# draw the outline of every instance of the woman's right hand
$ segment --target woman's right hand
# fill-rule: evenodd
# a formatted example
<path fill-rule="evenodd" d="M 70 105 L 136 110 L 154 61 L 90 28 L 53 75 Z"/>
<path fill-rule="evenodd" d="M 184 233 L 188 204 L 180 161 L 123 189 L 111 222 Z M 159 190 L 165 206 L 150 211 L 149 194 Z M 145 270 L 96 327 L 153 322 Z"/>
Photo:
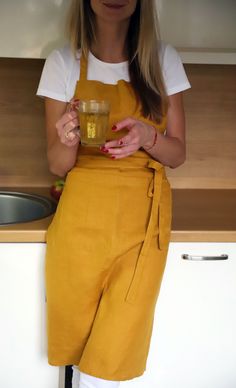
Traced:
<path fill-rule="evenodd" d="M 78 104 L 78 101 L 76 101 L 72 100 L 68 106 L 68 111 L 65 113 L 63 115 L 56 123 L 56 127 L 58 135 L 62 144 L 64 144 L 70 147 L 74 146 L 80 142 L 80 138 L 79 123 L 77 114 L 75 110 L 74 110 L 76 105 Z"/>
<path fill-rule="evenodd" d="M 50 172 L 53 174 L 64 178 L 68 171 L 72 169 L 76 162 L 77 158 L 78 150 L 80 139 L 78 128 L 79 124 L 75 108 L 73 107 L 72 103 L 69 104 L 65 102 L 59 101 L 46 97 L 45 100 L 46 125 L 47 135 L 47 155 Z"/>

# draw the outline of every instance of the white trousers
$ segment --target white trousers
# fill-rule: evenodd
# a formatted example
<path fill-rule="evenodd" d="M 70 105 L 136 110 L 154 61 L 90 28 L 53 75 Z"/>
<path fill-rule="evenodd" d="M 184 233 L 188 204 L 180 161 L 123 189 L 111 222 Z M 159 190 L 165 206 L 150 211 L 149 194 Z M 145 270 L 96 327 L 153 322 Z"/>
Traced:
<path fill-rule="evenodd" d="M 73 369 L 72 382 L 72 388 L 117 388 L 121 385 L 119 381 L 114 381 L 106 380 L 89 375 L 79 371 L 77 367 L 73 366 L 72 369 Z"/>

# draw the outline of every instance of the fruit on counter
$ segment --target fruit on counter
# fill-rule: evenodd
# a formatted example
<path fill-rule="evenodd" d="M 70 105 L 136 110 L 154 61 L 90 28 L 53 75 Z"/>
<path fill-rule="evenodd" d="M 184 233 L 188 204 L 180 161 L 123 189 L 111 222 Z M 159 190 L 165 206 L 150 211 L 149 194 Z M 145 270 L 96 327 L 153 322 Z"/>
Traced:
<path fill-rule="evenodd" d="M 62 179 L 58 179 L 60 180 L 56 180 L 53 184 L 50 189 L 50 193 L 52 197 L 58 201 L 62 193 L 64 187 L 65 181 Z"/>

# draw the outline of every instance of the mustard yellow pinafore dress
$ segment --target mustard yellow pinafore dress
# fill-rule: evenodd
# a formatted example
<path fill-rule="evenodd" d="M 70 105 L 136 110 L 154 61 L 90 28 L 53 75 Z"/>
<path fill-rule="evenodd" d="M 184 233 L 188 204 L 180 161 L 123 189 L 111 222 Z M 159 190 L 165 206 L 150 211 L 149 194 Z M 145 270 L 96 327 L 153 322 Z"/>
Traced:
<path fill-rule="evenodd" d="M 145 152 L 140 150 L 131 156 L 117 160 L 113 160 L 96 148 L 79 146 L 77 164 L 67 175 L 65 187 L 54 218 L 47 235 L 46 274 L 48 348 L 48 357 L 50 365 L 77 365 L 82 372 L 104 379 L 122 381 L 142 375 L 145 370 L 152 331 L 155 306 L 160 287 L 165 265 L 170 233 L 171 215 L 171 193 L 163 165 L 154 160 Z M 112 133 L 111 126 L 128 116 L 150 122 L 142 117 L 141 108 L 137 102 L 130 83 L 121 80 L 115 85 L 87 80 L 87 61 L 82 56 L 81 61 L 80 79 L 77 84 L 75 96 L 80 99 L 108 99 L 111 104 L 108 140 L 123 136 L 127 132 Z M 158 125 L 152 123 L 158 130 L 163 132 L 166 124 Z"/>

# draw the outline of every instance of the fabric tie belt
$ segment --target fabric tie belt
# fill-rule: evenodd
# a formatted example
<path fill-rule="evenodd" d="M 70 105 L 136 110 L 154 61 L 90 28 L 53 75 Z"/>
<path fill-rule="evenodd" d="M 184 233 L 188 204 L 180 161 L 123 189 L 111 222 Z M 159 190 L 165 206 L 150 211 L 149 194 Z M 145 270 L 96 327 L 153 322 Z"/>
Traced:
<path fill-rule="evenodd" d="M 149 160 L 147 167 L 153 169 L 153 176 L 148 192 L 148 196 L 152 198 L 152 202 L 150 216 L 148 225 L 144 241 L 139 255 L 137 260 L 136 265 L 133 276 L 128 291 L 126 295 L 125 300 L 130 303 L 134 302 L 142 279 L 142 275 L 145 263 L 145 261 L 154 232 L 155 227 L 157 220 L 158 213 L 158 209 L 160 201 L 162 186 L 162 181 L 164 173 L 164 169 L 163 165 L 158 162 L 154 160 Z M 158 231 L 158 236 L 160 235 L 160 231 Z"/>

